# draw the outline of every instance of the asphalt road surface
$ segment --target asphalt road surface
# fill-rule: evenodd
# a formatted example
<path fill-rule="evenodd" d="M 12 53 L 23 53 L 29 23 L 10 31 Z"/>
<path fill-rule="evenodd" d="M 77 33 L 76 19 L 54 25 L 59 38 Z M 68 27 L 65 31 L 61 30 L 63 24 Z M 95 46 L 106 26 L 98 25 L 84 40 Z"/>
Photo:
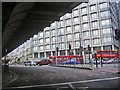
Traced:
<path fill-rule="evenodd" d="M 118 82 L 119 82 L 120 76 L 119 78 L 118 74 L 115 74 L 107 72 L 102 72 L 94 70 L 77 69 L 69 68 L 58 67 L 46 66 L 11 66 L 10 69 L 11 72 L 14 73 L 14 78 L 9 82 L 7 82 L 4 86 L 3 84 L 3 89 L 7 90 L 8 89 L 23 89 L 27 90 L 32 89 L 40 89 L 44 88 L 44 89 L 48 90 L 48 88 L 52 88 L 52 90 L 62 90 L 66 89 L 73 90 L 94 90 L 92 89 L 100 90 L 98 89 L 104 90 L 101 88 L 104 88 L 108 90 L 116 90 L 114 89 L 118 90 L 120 89 L 119 86 L 120 86 Z"/>

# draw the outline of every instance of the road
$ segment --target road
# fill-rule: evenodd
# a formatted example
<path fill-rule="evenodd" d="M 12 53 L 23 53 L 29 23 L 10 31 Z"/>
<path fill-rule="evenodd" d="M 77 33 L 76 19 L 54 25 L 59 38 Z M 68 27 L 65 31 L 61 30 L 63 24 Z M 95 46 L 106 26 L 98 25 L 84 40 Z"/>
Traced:
<path fill-rule="evenodd" d="M 76 69 L 70 68 L 57 67 L 47 66 L 10 66 L 10 70 L 13 74 L 14 72 L 14 78 L 9 82 L 5 85 L 3 85 L 3 89 L 22 89 L 26 89 L 24 90 L 31 88 L 35 89 L 42 88 L 46 88 L 46 90 L 49 88 L 54 88 L 56 90 L 57 87 L 57 90 L 61 90 L 67 88 L 69 88 L 69 90 L 80 90 L 92 88 L 108 88 L 114 90 L 116 90 L 111 88 L 118 88 L 118 86 L 120 86 L 118 82 L 119 78 L 118 74 L 111 73 L 107 72 L 102 72 L 95 70 Z"/>

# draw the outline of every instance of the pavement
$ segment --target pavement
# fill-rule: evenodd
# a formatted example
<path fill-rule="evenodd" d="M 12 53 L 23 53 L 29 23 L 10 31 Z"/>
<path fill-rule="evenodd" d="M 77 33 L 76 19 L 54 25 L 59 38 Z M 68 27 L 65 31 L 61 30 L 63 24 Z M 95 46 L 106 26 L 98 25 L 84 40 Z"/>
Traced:
<path fill-rule="evenodd" d="M 85 64 L 81 65 L 79 64 L 77 65 L 53 65 L 51 66 L 60 67 L 72 68 L 81 69 L 93 70 L 97 70 L 103 72 L 107 72 L 119 74 L 120 72 L 120 68 L 119 70 L 120 66 L 119 64 L 103 64 L 103 67 L 100 66 L 102 65 L 98 65 L 98 67 L 97 69 L 95 65 Z"/>

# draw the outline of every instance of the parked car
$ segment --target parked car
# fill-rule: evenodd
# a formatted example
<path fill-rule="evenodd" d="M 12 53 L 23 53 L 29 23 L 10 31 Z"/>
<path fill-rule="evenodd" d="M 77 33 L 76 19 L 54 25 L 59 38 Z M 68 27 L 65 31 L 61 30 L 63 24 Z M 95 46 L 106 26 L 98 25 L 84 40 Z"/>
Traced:
<path fill-rule="evenodd" d="M 52 63 L 52 60 L 50 59 L 44 59 L 40 60 L 40 61 L 36 63 L 36 65 L 40 65 L 40 66 L 44 65 L 48 65 Z"/>
<path fill-rule="evenodd" d="M 36 62 L 32 61 L 26 61 L 24 62 L 25 66 L 35 66 L 36 64 Z"/>

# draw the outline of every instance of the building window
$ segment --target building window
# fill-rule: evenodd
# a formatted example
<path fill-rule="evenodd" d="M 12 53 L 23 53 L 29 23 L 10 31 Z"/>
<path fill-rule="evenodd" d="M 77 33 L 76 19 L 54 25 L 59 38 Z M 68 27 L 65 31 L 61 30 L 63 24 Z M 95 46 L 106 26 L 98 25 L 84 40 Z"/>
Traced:
<path fill-rule="evenodd" d="M 40 37 L 43 37 L 43 33 L 40 33 Z"/>
<path fill-rule="evenodd" d="M 93 36 L 99 36 L 99 30 L 93 30 L 92 32 Z"/>
<path fill-rule="evenodd" d="M 79 15 L 79 11 L 78 10 L 74 10 L 73 12 L 73 16 L 78 16 Z"/>
<path fill-rule="evenodd" d="M 50 38 L 46 38 L 45 41 L 45 43 L 50 43 Z"/>
<path fill-rule="evenodd" d="M 43 44 L 43 39 L 41 39 L 39 40 L 40 44 Z"/>
<path fill-rule="evenodd" d="M 74 24 L 78 24 L 79 22 L 79 18 L 73 18 L 73 22 Z"/>
<path fill-rule="evenodd" d="M 80 42 L 79 41 L 75 41 L 75 47 L 79 47 L 80 46 Z"/>
<path fill-rule="evenodd" d="M 90 45 L 90 41 L 91 40 L 87 39 L 85 40 L 84 41 L 84 46 L 86 46 Z"/>
<path fill-rule="evenodd" d="M 34 58 L 38 58 L 38 53 L 34 53 Z"/>
<path fill-rule="evenodd" d="M 105 18 L 109 17 L 109 11 L 102 11 L 104 12 L 100 12 L 100 16 L 101 18 Z"/>
<path fill-rule="evenodd" d="M 50 50 L 50 45 L 46 45 L 45 48 L 45 50 Z"/>
<path fill-rule="evenodd" d="M 75 31 L 80 31 L 80 26 L 79 25 L 75 25 L 74 28 Z"/>
<path fill-rule="evenodd" d="M 55 44 L 53 44 L 52 47 L 52 49 L 56 50 L 55 49 Z"/>
<path fill-rule="evenodd" d="M 91 20 L 94 20 L 98 18 L 97 15 L 97 13 L 93 13 L 92 15 L 91 13 Z"/>
<path fill-rule="evenodd" d="M 33 47 L 34 52 L 35 51 L 38 51 L 38 47 Z"/>
<path fill-rule="evenodd" d="M 51 31 L 51 32 L 53 36 L 55 36 L 55 32 L 56 33 L 54 29 Z"/>
<path fill-rule="evenodd" d="M 67 36 L 67 41 L 71 41 L 72 39 L 72 35 L 70 34 L 68 35 Z"/>
<path fill-rule="evenodd" d="M 60 35 L 64 34 L 64 29 L 62 28 L 59 29 L 59 33 Z"/>
<path fill-rule="evenodd" d="M 41 46 L 39 47 L 40 51 L 43 51 L 45 49 L 43 48 L 45 47 Z"/>
<path fill-rule="evenodd" d="M 46 31 L 45 34 L 46 36 L 50 36 L 50 32 L 48 31 Z"/>
<path fill-rule="evenodd" d="M 90 5 L 90 11 L 92 12 L 96 10 L 96 5 L 92 5 L 91 7 Z"/>
<path fill-rule="evenodd" d="M 88 31 L 84 31 L 83 34 L 84 39 L 85 37 L 88 38 L 90 37 L 90 32 Z"/>
<path fill-rule="evenodd" d="M 55 43 L 56 39 L 55 41 L 55 37 L 52 37 L 52 42 Z"/>
<path fill-rule="evenodd" d="M 82 16 L 82 21 L 85 22 L 83 21 L 88 21 L 88 16 L 86 15 L 84 16 Z"/>
<path fill-rule="evenodd" d="M 63 21 L 60 21 L 61 28 L 62 27 L 64 26 Z"/>
<path fill-rule="evenodd" d="M 86 8 L 81 8 L 81 12 L 82 14 L 86 14 L 87 12 L 87 8 L 85 7 Z"/>
<path fill-rule="evenodd" d="M 110 20 L 102 20 L 101 23 L 102 26 L 105 26 L 110 25 Z"/>
<path fill-rule="evenodd" d="M 98 22 L 92 22 L 91 25 L 92 23 L 92 28 L 98 28 Z"/>
<path fill-rule="evenodd" d="M 111 45 L 109 46 L 103 46 L 103 50 L 112 50 L 112 46 Z"/>
<path fill-rule="evenodd" d="M 111 44 L 112 40 L 112 38 L 110 37 L 105 37 L 107 38 L 103 38 L 103 44 Z"/>
<path fill-rule="evenodd" d="M 71 13 L 66 13 L 65 16 L 67 18 L 71 18 Z"/>
<path fill-rule="evenodd" d="M 36 40 L 34 40 L 33 43 L 35 45 L 39 42 Z"/>
<path fill-rule="evenodd" d="M 101 47 L 93 47 L 93 51 L 97 50 L 101 50 Z"/>
<path fill-rule="evenodd" d="M 99 45 L 100 43 L 100 39 L 99 38 L 95 38 L 94 40 L 93 38 L 93 44 L 95 45 Z"/>
<path fill-rule="evenodd" d="M 60 47 L 58 48 L 62 49 L 65 49 L 65 44 L 64 43 L 60 43 Z"/>
<path fill-rule="evenodd" d="M 110 35 L 111 33 L 111 29 L 109 28 L 105 28 L 107 29 L 102 29 L 103 36 L 104 35 Z"/>
<path fill-rule="evenodd" d="M 67 19 L 66 21 L 66 25 L 71 25 L 71 19 Z"/>
<path fill-rule="evenodd" d="M 89 27 L 88 23 L 84 23 L 86 24 L 83 24 L 83 31 L 85 29 L 89 29 Z"/>
<path fill-rule="evenodd" d="M 59 37 L 59 42 L 64 42 L 64 40 L 65 36 L 61 35 Z"/>
<path fill-rule="evenodd" d="M 72 28 L 71 27 L 67 27 L 66 30 L 67 33 L 72 33 Z"/>
<path fill-rule="evenodd" d="M 100 9 L 103 9 L 108 7 L 108 3 L 104 2 L 106 3 L 101 3 L 100 5 Z"/>
<path fill-rule="evenodd" d="M 75 40 L 79 40 L 79 33 L 75 33 L 75 38 L 74 36 Z"/>

